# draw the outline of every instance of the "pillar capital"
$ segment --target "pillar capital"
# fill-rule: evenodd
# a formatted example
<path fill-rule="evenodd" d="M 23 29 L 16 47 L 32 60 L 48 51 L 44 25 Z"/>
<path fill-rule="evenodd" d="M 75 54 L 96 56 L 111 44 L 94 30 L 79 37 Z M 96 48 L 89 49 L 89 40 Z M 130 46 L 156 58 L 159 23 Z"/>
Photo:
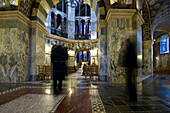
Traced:
<path fill-rule="evenodd" d="M 141 26 L 144 22 L 144 20 L 141 14 L 140 14 L 137 10 L 133 16 L 133 19 L 137 19 L 136 20 Z"/>
<path fill-rule="evenodd" d="M 107 14 L 106 19 L 107 23 L 111 18 L 122 18 L 126 19 L 129 18 L 133 18 L 131 17 L 135 14 L 136 10 L 137 9 L 109 9 L 108 13 Z"/>
<path fill-rule="evenodd" d="M 0 19 L 3 20 L 18 20 L 28 27 L 30 26 L 31 20 L 19 11 L 1 11 L 0 14 Z"/>
<path fill-rule="evenodd" d="M 47 35 L 48 30 L 41 24 L 36 20 L 32 21 L 31 22 L 31 28 L 35 28 L 41 31 L 43 34 Z"/>
<path fill-rule="evenodd" d="M 102 19 L 101 18 L 98 22 L 98 23 L 102 29 L 103 26 L 104 27 L 106 27 L 106 21 Z"/>
<path fill-rule="evenodd" d="M 147 44 L 152 45 L 154 41 L 152 40 L 145 40 L 147 41 L 142 41 L 144 45 L 149 45 Z"/>

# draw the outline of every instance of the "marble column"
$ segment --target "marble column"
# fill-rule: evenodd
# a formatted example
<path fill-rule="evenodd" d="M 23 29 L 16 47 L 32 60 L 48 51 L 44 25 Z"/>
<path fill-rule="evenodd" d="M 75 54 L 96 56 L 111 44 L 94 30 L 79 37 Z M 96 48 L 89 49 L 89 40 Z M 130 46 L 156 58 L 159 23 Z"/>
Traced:
<path fill-rule="evenodd" d="M 143 53 L 142 57 L 143 55 L 142 68 L 143 66 L 142 74 L 145 75 L 152 75 L 152 71 L 153 73 L 152 69 L 153 65 L 152 67 L 153 63 L 153 57 L 152 59 L 153 55 L 153 52 L 152 54 L 153 46 L 152 48 L 153 44 L 153 40 L 146 40 L 148 41 L 143 41 L 143 51 L 142 55 Z"/>
<path fill-rule="evenodd" d="M 61 21 L 61 34 L 65 33 L 64 32 L 64 18 L 62 18 Z"/>
<path fill-rule="evenodd" d="M 96 28 L 97 30 L 97 22 L 98 24 L 97 19 L 95 12 L 94 13 L 93 9 L 91 9 L 91 21 L 90 19 L 91 23 L 91 39 L 94 40 L 92 39 L 97 39 L 97 33 Z"/>
<path fill-rule="evenodd" d="M 100 28 L 98 28 L 98 31 L 100 34 L 98 41 L 99 47 L 98 45 L 99 49 L 98 47 L 99 52 L 98 56 L 99 60 L 99 70 L 100 80 L 102 81 L 107 80 L 107 34 L 106 30 L 107 32 L 106 24 L 105 20 L 99 20 L 98 25 Z"/>
<path fill-rule="evenodd" d="M 45 63 L 45 36 L 47 32 L 46 28 L 43 26 L 37 21 L 32 21 L 31 24 L 31 35 L 30 39 L 31 37 L 30 44 L 30 80 L 34 80 L 33 81 L 37 79 L 38 71 L 38 65 L 44 65 Z"/>
<path fill-rule="evenodd" d="M 72 40 L 76 39 L 74 38 L 75 36 L 75 7 L 68 6 L 68 39 Z"/>
<path fill-rule="evenodd" d="M 129 74 L 129 69 L 133 68 L 134 78 L 134 84 L 135 84 L 137 77 L 135 76 L 139 76 L 141 75 L 142 63 L 142 30 L 141 25 L 142 25 L 144 21 L 142 17 L 139 12 L 134 9 L 109 9 L 109 10 L 106 17 L 107 27 L 107 75 L 109 79 L 108 80 L 113 83 L 125 83 L 127 82 L 127 78 Z M 132 60 L 133 63 L 129 63 L 129 59 Z M 130 47 L 133 48 L 133 52 L 132 49 L 129 49 Z M 130 55 L 129 56 L 129 57 L 126 56 Z"/>

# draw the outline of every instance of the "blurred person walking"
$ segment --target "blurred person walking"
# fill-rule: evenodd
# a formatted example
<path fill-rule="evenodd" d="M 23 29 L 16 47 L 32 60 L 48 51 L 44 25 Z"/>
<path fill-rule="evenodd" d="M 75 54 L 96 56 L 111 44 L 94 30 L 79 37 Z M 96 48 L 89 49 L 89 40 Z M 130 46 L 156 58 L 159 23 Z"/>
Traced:
<path fill-rule="evenodd" d="M 66 79 L 65 78 L 65 76 L 67 73 L 66 61 L 68 58 L 68 54 L 67 49 L 61 46 L 61 44 L 56 45 L 58 44 L 55 45 L 53 46 L 51 52 L 51 60 L 53 67 L 53 85 L 54 95 L 55 93 L 56 95 L 58 90 L 60 91 L 62 90 L 62 80 Z M 59 81 L 58 85 L 57 84 L 57 80 Z M 58 89 L 57 91 L 57 86 L 58 88 Z"/>

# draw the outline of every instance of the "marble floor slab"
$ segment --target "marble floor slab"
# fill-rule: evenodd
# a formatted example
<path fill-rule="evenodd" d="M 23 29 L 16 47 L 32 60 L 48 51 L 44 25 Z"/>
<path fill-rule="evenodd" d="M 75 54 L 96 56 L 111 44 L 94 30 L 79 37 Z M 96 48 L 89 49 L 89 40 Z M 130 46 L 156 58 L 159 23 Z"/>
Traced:
<path fill-rule="evenodd" d="M 99 81 L 96 79 L 85 78 L 84 76 L 81 76 L 81 70 L 75 73 L 69 74 L 63 82 L 63 90 L 58 92 L 58 94 L 54 94 L 53 89 L 52 80 L 40 81 L 32 81 L 26 82 L 19 84 L 0 84 L 0 113 L 21 113 L 18 111 L 18 106 L 23 108 L 20 109 L 24 113 L 31 112 L 32 113 L 39 113 L 38 109 L 42 113 L 48 113 L 52 112 L 57 113 L 116 113 L 170 113 L 170 75 L 158 75 L 156 74 L 152 76 L 141 76 L 138 82 L 138 102 L 131 102 L 127 101 L 127 95 L 125 92 L 125 84 L 112 84 L 109 82 L 103 81 Z M 60 104 L 57 104 L 58 100 L 54 98 L 61 94 L 66 95 Z M 7 105 L 11 102 L 16 103 L 14 107 L 4 107 L 2 106 Z M 5 109 L 11 109 L 11 111 L 6 112 Z M 37 111 L 32 110 L 36 106 Z M 34 104 L 39 103 L 38 106 Z M 28 100 L 24 97 L 27 96 Z M 35 96 L 29 96 L 33 94 Z M 23 105 L 24 101 L 26 105 Z M 30 111 L 26 110 L 30 108 Z M 41 104 L 44 102 L 46 104 Z M 22 110 L 24 108 L 24 112 Z"/>
<path fill-rule="evenodd" d="M 1 105 L 0 108 L 0 113 L 53 113 L 64 98 L 66 96 L 63 94 L 57 95 L 53 95 L 37 94 L 28 94 L 21 96 L 10 101 L 6 103 Z"/>

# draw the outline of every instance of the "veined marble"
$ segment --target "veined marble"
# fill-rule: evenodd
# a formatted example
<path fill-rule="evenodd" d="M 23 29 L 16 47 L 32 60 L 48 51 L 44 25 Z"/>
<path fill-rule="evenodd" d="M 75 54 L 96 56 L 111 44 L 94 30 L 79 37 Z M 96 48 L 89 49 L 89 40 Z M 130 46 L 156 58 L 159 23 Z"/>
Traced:
<path fill-rule="evenodd" d="M 30 44 L 29 37 L 28 33 L 20 29 L 16 28 L 0 28 L 0 46 L 1 44 L 0 53 L 0 82 L 7 83 L 11 83 L 22 82 L 28 80 L 29 70 L 29 57 L 30 53 L 29 44 Z"/>

